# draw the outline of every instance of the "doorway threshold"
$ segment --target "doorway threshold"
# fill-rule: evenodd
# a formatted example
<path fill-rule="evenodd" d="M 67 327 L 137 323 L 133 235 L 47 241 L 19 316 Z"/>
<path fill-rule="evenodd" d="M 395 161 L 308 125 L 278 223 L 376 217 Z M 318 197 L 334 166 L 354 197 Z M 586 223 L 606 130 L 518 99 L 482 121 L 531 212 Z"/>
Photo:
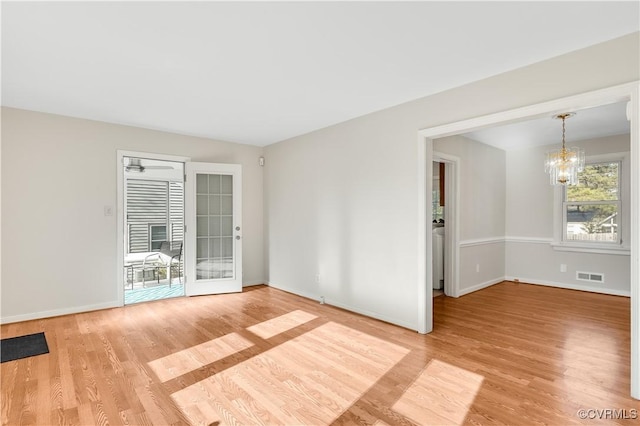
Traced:
<path fill-rule="evenodd" d="M 124 296 L 126 305 L 144 302 L 164 299 L 184 296 L 184 288 L 183 284 L 172 284 L 170 287 L 167 283 L 166 285 L 162 285 L 144 288 L 125 289 Z"/>

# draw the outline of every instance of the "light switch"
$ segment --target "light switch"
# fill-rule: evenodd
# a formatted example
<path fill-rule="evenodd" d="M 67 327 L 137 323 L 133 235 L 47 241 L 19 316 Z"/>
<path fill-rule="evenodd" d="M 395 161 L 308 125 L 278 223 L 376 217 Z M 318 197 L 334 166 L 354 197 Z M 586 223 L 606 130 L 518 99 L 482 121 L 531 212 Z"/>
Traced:
<path fill-rule="evenodd" d="M 104 216 L 112 216 L 113 214 L 113 210 L 111 206 L 104 206 Z"/>

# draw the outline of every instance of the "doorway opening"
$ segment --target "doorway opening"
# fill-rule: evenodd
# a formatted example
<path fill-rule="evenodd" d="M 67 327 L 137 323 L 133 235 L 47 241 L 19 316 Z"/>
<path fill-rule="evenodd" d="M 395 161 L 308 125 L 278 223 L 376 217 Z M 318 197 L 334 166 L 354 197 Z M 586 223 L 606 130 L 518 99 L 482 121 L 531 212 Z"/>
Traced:
<path fill-rule="evenodd" d="M 432 276 L 433 298 L 440 294 L 452 297 L 458 297 L 458 263 L 459 243 L 458 238 L 459 216 L 458 210 L 459 200 L 459 181 L 460 159 L 452 155 L 434 151 L 433 156 L 432 213 L 431 220 L 432 242 Z"/>
<path fill-rule="evenodd" d="M 420 159 L 419 170 L 419 198 L 418 225 L 420 231 L 419 250 L 421 255 L 426 255 L 427 265 L 431 263 L 432 253 L 431 247 L 432 239 L 431 227 L 424 228 L 432 213 L 431 203 L 424 203 L 425 190 L 431 187 L 431 170 L 433 158 L 433 139 L 467 133 L 499 124 L 508 124 L 529 119 L 535 119 L 568 110 L 572 111 L 619 102 L 627 103 L 627 118 L 630 122 L 630 160 L 631 182 L 637 182 L 639 172 L 640 154 L 639 146 L 640 142 L 638 119 L 640 115 L 640 87 L 637 82 L 622 85 L 497 113 L 420 130 L 418 150 Z M 636 399 L 640 398 L 640 367 L 638 362 L 640 350 L 640 327 L 635 327 L 640 310 L 640 299 L 638 295 L 638 287 L 640 272 L 639 253 L 640 239 L 637 227 L 640 208 L 640 198 L 637 187 L 632 186 L 630 200 L 630 243 L 631 345 L 631 396 Z M 419 332 L 428 334 L 433 328 L 433 309 L 432 298 L 420 298 L 418 307 L 419 317 Z M 424 294 L 422 289 L 427 285 L 427 292 L 431 286 L 432 277 L 427 273 L 427 268 L 421 266 L 419 270 L 418 289 L 420 297 Z"/>
<path fill-rule="evenodd" d="M 122 195 L 122 208 L 119 212 L 122 219 L 122 258 L 121 281 L 124 305 L 175 297 L 184 296 L 184 225 L 185 221 L 184 208 L 184 162 L 154 158 L 150 155 L 122 155 L 122 176 L 120 188 Z"/>
<path fill-rule="evenodd" d="M 433 297 L 444 296 L 444 282 L 445 246 L 446 224 L 445 220 L 446 200 L 446 191 L 445 186 L 446 182 L 445 169 L 445 163 L 437 161 L 433 161 L 433 175 L 431 196 L 432 206 L 432 254 L 432 271 Z"/>
<path fill-rule="evenodd" d="M 116 278 L 118 298 L 121 305 L 178 296 L 208 295 L 242 291 L 242 166 L 238 164 L 225 164 L 192 162 L 189 157 L 117 150 L 117 271 Z M 141 179 L 146 186 L 166 184 L 132 203 L 130 180 L 140 186 Z M 130 229 L 134 223 L 132 215 L 148 214 L 151 207 L 156 209 L 154 217 L 136 222 L 140 229 Z M 125 299 L 125 292 L 137 289 L 144 294 L 145 298 Z M 162 289 L 168 292 L 153 296 L 151 289 Z M 166 200 L 160 198 L 165 193 Z"/>

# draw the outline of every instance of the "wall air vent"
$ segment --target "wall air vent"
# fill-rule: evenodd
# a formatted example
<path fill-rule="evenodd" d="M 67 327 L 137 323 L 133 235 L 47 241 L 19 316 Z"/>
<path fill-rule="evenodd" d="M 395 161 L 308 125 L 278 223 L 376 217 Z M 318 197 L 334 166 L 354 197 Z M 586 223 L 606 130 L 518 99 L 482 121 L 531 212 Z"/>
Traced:
<path fill-rule="evenodd" d="M 576 274 L 576 279 L 582 281 L 596 282 L 600 283 L 604 283 L 604 274 L 600 273 L 596 273 L 588 272 L 577 271 Z"/>

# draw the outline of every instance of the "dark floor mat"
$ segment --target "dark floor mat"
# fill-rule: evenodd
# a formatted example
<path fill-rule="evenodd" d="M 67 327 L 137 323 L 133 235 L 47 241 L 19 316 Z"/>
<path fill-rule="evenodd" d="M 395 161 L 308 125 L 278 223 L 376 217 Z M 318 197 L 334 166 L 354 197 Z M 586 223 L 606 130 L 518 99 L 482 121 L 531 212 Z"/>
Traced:
<path fill-rule="evenodd" d="M 44 332 L 27 335 L 0 340 L 0 358 L 2 363 L 15 360 L 43 354 L 50 353 Z"/>

